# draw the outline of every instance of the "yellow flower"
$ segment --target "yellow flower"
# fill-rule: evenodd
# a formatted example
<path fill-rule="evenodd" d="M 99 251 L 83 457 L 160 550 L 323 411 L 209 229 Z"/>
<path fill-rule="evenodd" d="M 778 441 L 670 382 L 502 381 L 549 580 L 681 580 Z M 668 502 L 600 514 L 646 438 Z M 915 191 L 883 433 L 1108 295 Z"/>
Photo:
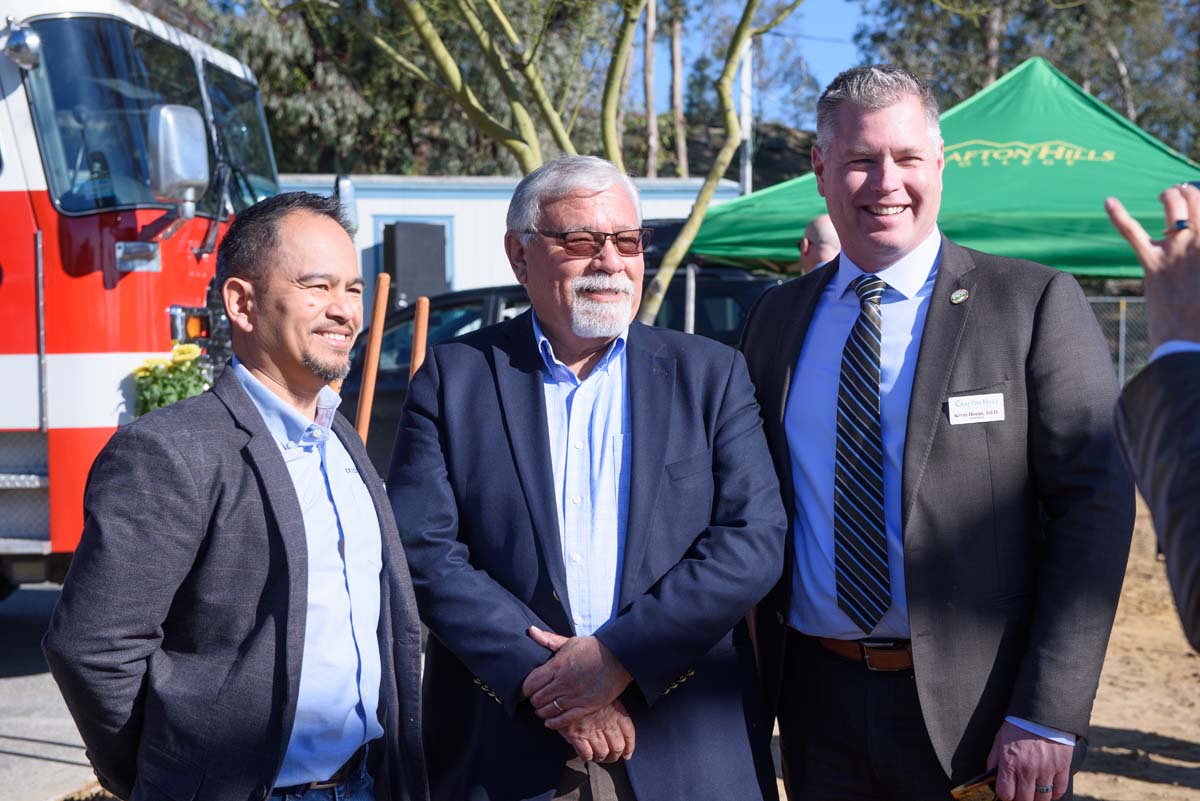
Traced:
<path fill-rule="evenodd" d="M 168 367 L 171 363 L 171 361 L 163 357 L 158 357 L 157 356 L 147 358 L 143 364 L 142 367 L 148 371 L 157 368 Z"/>
<path fill-rule="evenodd" d="M 175 364 L 181 364 L 197 359 L 201 354 L 201 350 L 199 346 L 193 343 L 178 344 L 173 347 L 171 355 L 171 361 Z"/>

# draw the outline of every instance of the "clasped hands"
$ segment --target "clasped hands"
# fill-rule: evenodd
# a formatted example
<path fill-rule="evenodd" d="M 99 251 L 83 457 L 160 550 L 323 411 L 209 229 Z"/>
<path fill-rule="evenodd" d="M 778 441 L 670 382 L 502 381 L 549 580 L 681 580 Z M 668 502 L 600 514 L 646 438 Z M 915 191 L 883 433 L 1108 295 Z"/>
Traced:
<path fill-rule="evenodd" d="M 632 677 L 611 652 L 595 637 L 566 637 L 531 626 L 528 633 L 534 641 L 553 652 L 551 659 L 532 671 L 523 682 L 522 691 L 546 726 L 558 732 L 584 761 L 613 762 L 633 755 L 636 737 L 633 722 L 618 696 L 631 683 Z"/>

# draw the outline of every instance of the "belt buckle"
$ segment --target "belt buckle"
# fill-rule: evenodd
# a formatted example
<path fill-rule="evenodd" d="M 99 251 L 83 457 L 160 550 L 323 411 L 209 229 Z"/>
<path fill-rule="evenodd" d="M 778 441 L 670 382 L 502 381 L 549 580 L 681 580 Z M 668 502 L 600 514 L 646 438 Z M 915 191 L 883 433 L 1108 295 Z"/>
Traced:
<path fill-rule="evenodd" d="M 306 785 L 306 790 L 321 790 L 332 789 L 339 786 L 343 783 L 342 780 L 336 780 L 332 778 L 324 781 L 315 781 Z"/>
<path fill-rule="evenodd" d="M 876 649 L 881 650 L 889 650 L 877 645 L 870 645 L 861 641 L 858 643 L 863 662 L 869 671 L 878 672 L 890 672 L 889 668 L 875 666 L 871 660 L 871 651 Z"/>

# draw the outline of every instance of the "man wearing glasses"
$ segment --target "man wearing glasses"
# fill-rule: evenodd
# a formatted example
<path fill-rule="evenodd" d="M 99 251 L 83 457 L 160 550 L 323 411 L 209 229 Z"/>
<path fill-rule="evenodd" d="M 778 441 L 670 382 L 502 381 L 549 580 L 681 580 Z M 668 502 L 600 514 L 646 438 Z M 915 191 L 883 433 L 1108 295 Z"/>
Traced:
<path fill-rule="evenodd" d="M 643 249 L 652 232 L 641 227 L 637 189 L 613 164 L 594 157 L 567 157 L 548 163 L 522 180 L 510 203 L 505 248 L 515 274 L 531 296 L 531 312 L 434 348 L 411 384 L 401 420 L 388 483 L 424 620 L 431 630 L 424 681 L 426 749 L 434 801 L 477 799 L 774 799 L 775 783 L 744 616 L 780 576 L 785 518 L 743 357 L 717 342 L 632 323 L 642 293 Z"/>

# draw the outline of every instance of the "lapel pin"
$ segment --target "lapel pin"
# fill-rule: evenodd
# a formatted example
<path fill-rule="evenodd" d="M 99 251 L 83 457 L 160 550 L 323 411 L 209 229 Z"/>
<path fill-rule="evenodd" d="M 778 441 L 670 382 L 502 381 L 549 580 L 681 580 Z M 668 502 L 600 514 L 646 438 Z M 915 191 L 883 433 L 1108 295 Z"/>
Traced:
<path fill-rule="evenodd" d="M 960 288 L 954 291 L 949 297 L 951 304 L 958 305 L 964 303 L 969 297 L 969 290 Z"/>

